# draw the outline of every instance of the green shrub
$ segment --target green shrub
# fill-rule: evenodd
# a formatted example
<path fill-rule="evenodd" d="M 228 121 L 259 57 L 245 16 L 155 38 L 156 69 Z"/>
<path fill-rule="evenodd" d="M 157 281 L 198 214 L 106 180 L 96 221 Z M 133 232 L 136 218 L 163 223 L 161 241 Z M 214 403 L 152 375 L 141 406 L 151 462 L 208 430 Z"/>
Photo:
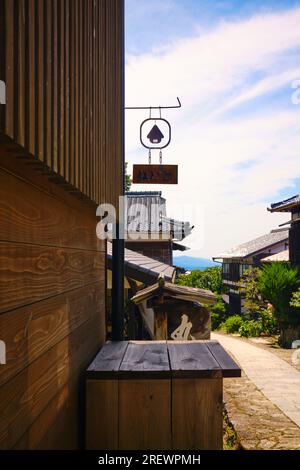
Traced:
<path fill-rule="evenodd" d="M 246 270 L 241 280 L 240 292 L 244 294 L 245 298 L 244 304 L 244 308 L 249 319 L 257 320 L 259 318 L 261 311 L 265 306 L 265 302 L 261 299 L 261 294 L 258 287 L 258 279 L 260 275 L 260 268 L 252 267 Z"/>
<path fill-rule="evenodd" d="M 300 284 L 300 280 L 298 270 L 285 263 L 272 263 L 262 268 L 258 280 L 258 287 L 263 297 L 273 305 L 274 311 L 274 316 L 277 321 L 280 328 L 283 329 L 290 326 L 300 324 L 300 308 L 290 305 L 292 294 L 296 291 Z"/>
<path fill-rule="evenodd" d="M 235 315 L 228 317 L 221 325 L 221 329 L 225 330 L 228 333 L 237 333 L 243 322 L 243 318 L 241 316 L 237 315 Z"/>
<path fill-rule="evenodd" d="M 225 320 L 227 311 L 226 312 L 226 307 L 224 302 L 223 301 L 221 296 L 219 295 L 220 296 L 216 296 L 216 300 L 215 304 L 211 307 L 211 321 L 212 329 L 214 330 L 218 329 L 223 321 Z"/>
<path fill-rule="evenodd" d="M 220 294 L 222 293 L 223 285 L 221 267 L 218 266 L 214 267 L 210 267 L 203 270 L 195 269 L 190 274 L 186 275 L 180 275 L 176 280 L 176 284 L 205 289 L 208 289 L 215 293 Z"/>
<path fill-rule="evenodd" d="M 239 330 L 239 334 L 243 337 L 247 337 L 245 338 L 259 336 L 262 332 L 263 327 L 261 321 L 250 320 L 248 321 L 244 321 L 240 327 Z"/>
<path fill-rule="evenodd" d="M 292 294 L 292 298 L 290 302 L 290 306 L 293 307 L 299 308 L 300 306 L 300 290 L 297 291 Z"/>
<path fill-rule="evenodd" d="M 267 335 L 274 335 L 278 333 L 278 326 L 275 318 L 271 311 L 269 309 L 265 309 L 260 312 L 260 316 L 262 328 L 262 333 L 266 334 Z"/>

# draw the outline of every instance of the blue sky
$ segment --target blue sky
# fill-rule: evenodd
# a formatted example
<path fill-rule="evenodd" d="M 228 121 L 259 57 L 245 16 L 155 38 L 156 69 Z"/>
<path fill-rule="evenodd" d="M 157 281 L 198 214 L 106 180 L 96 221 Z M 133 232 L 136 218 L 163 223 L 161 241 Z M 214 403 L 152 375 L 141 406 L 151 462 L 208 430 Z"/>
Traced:
<path fill-rule="evenodd" d="M 130 105 L 174 103 L 178 94 L 184 106 L 180 111 L 169 111 L 165 115 L 173 125 L 173 141 L 163 154 L 164 163 L 179 163 L 179 185 L 175 187 L 161 186 L 166 197 L 170 215 L 191 220 L 196 226 L 193 234 L 185 242 L 191 247 L 190 256 L 211 256 L 263 233 L 285 220 L 285 216 L 266 213 L 266 206 L 271 202 L 300 192 L 300 105 L 292 104 L 293 83 L 300 78 L 300 2 L 291 1 L 126 0 L 126 103 Z M 132 163 L 146 163 L 147 157 L 138 140 L 139 122 L 146 117 L 145 113 L 128 111 L 126 115 L 126 158 L 131 168 Z M 132 189 L 142 189 L 136 185 Z"/>
<path fill-rule="evenodd" d="M 126 46 L 128 54 L 136 54 L 148 52 L 160 46 L 166 42 L 176 41 L 180 38 L 196 35 L 200 29 L 207 29 L 212 27 L 222 21 L 228 19 L 236 20 L 249 17 L 250 15 L 267 12 L 284 10 L 287 8 L 297 6 L 300 2 L 293 0 L 264 0 L 234 0 L 230 1 L 206 0 L 125 0 L 126 12 Z"/>
<path fill-rule="evenodd" d="M 220 22 L 229 19 L 234 21 L 249 17 L 254 14 L 264 13 L 272 11 L 283 11 L 289 8 L 295 7 L 300 5 L 300 1 L 290 0 L 228 0 L 221 1 L 215 0 L 125 0 L 126 28 L 126 50 L 128 54 L 136 54 L 148 52 L 160 47 L 162 43 L 168 43 L 189 36 L 194 36 L 201 28 L 205 30 L 214 26 Z"/>

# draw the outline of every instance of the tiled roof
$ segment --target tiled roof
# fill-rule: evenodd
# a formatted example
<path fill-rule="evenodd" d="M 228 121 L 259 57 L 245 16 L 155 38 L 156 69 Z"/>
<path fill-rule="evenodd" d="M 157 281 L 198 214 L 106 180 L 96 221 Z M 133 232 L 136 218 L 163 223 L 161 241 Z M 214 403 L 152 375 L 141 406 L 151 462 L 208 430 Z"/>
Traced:
<path fill-rule="evenodd" d="M 184 222 L 168 218 L 166 214 L 166 200 L 161 196 L 161 192 L 157 192 L 131 193 L 127 193 L 127 197 L 125 199 L 125 231 L 132 233 L 148 234 L 150 232 L 153 240 L 153 234 L 170 234 L 170 238 L 181 240 L 191 233 L 192 228 L 189 222 Z M 141 236 L 141 239 L 146 238 Z"/>
<path fill-rule="evenodd" d="M 188 246 L 183 245 L 176 242 L 173 242 L 172 245 L 172 249 L 175 250 L 182 251 L 186 251 L 190 249 Z"/>
<path fill-rule="evenodd" d="M 288 262 L 289 260 L 289 251 L 288 249 L 280 252 L 266 257 L 261 260 L 263 262 Z"/>
<path fill-rule="evenodd" d="M 210 305 L 215 303 L 215 295 L 209 290 L 178 285 L 172 283 L 166 282 L 160 283 L 160 279 L 154 284 L 147 287 L 140 291 L 134 296 L 130 299 L 135 303 L 138 304 L 143 301 L 154 295 L 158 292 L 164 292 L 170 296 L 178 299 L 187 300 L 199 303 L 203 305 Z"/>
<path fill-rule="evenodd" d="M 276 211 L 280 212 L 281 211 L 285 211 L 289 212 L 291 208 L 293 208 L 295 206 L 300 206 L 300 195 L 295 195 L 295 196 L 279 202 L 271 204 L 270 208 L 268 210 L 272 212 L 276 212 Z"/>
<path fill-rule="evenodd" d="M 217 256 L 213 257 L 213 259 L 222 259 L 239 258 L 243 258 L 247 257 L 271 247 L 271 246 L 284 241 L 284 240 L 288 240 L 289 233 L 288 229 L 276 229 L 267 234 L 250 241 L 237 246 L 226 252 L 222 253 Z"/>
<path fill-rule="evenodd" d="M 162 193 L 161 191 L 129 191 L 131 192 L 126 192 L 125 195 L 129 197 L 135 197 L 139 196 L 142 197 L 157 196 L 161 197 Z"/>
<path fill-rule="evenodd" d="M 156 281 L 160 273 L 164 273 L 165 279 L 172 282 L 174 280 L 176 273 L 176 268 L 172 266 L 153 259 L 131 250 L 125 248 L 124 264 L 125 266 L 125 275 L 134 279 L 138 280 L 142 282 L 150 283 Z M 109 241 L 107 244 L 107 256 L 110 265 L 112 258 L 112 245 Z"/>

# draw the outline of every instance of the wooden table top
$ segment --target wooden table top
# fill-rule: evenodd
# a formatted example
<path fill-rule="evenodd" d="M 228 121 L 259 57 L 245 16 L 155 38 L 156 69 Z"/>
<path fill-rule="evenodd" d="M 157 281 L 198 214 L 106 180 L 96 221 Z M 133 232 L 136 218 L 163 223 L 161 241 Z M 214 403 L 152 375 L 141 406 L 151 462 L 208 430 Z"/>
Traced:
<path fill-rule="evenodd" d="M 105 343 L 85 373 L 87 379 L 106 379 L 161 378 L 208 378 L 241 377 L 241 370 L 231 357 L 217 341 L 208 341 L 201 340 L 197 341 L 135 341 L 109 342 Z"/>

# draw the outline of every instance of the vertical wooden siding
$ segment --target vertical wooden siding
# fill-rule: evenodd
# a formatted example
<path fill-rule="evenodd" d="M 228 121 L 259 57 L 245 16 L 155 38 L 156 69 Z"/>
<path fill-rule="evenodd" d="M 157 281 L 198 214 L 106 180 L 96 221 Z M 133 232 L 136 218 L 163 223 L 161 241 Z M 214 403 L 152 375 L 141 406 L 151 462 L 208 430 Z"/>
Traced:
<path fill-rule="evenodd" d="M 68 183 L 66 189 L 77 190 L 95 203 L 106 202 L 115 203 L 122 189 L 123 117 L 124 98 L 123 93 L 123 0 L 1 0 L 1 41 L 0 78 L 7 83 L 7 105 L 1 106 L 0 123 L 0 135 L 4 142 L 18 144 L 23 149 L 26 156 L 41 161 L 58 183 Z"/>
<path fill-rule="evenodd" d="M 96 237 L 95 230 L 97 222 L 94 207 L 76 199 L 43 175 L 36 172 L 27 164 L 6 151 L 0 143 L 0 339 L 6 343 L 6 364 L 0 366 L 0 449 L 21 448 L 78 448 L 80 429 L 80 375 L 90 362 L 105 339 L 105 243 Z"/>
<path fill-rule="evenodd" d="M 105 283 L 106 245 L 96 237 L 95 203 L 107 202 L 116 203 L 122 187 L 123 117 L 123 0 L 0 0 L 0 79 L 6 81 L 7 103 L 0 106 L 0 339 L 6 341 L 7 363 L 0 368 L 0 448 L 77 448 L 82 428 L 80 418 L 80 376 L 105 339 Z"/>

